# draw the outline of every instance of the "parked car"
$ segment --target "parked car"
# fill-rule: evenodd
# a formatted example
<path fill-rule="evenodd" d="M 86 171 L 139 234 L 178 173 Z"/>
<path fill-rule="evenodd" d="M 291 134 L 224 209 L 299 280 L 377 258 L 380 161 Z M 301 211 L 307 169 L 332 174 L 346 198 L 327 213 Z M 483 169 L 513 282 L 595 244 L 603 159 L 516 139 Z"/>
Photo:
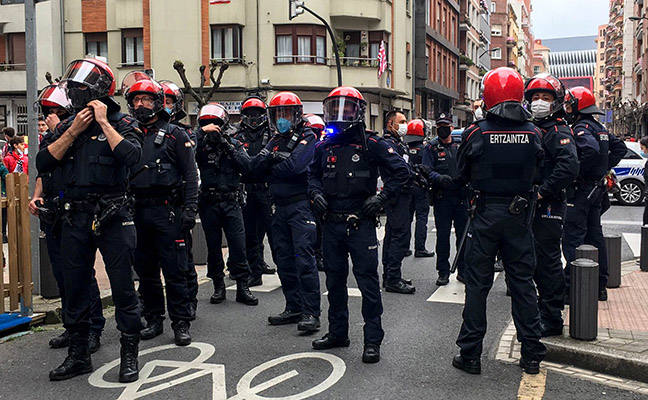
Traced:
<path fill-rule="evenodd" d="M 637 205 L 642 204 L 644 194 L 645 184 L 643 176 L 644 168 L 647 159 L 641 156 L 640 146 L 638 142 L 625 142 L 628 149 L 625 156 L 617 166 L 613 169 L 618 179 L 620 187 L 620 192 L 614 196 L 622 205 Z"/>

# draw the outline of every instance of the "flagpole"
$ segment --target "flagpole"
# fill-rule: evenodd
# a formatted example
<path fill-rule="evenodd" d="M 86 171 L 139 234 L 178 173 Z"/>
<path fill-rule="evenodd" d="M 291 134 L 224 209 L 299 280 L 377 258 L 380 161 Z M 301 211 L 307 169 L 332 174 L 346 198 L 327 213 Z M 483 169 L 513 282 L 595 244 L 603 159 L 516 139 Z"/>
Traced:
<path fill-rule="evenodd" d="M 298 6 L 306 11 L 307 11 L 316 18 L 322 22 L 325 26 L 331 38 L 333 45 L 334 52 L 336 61 L 338 81 L 338 86 L 342 86 L 342 73 L 339 52 L 335 35 L 327 21 L 304 5 Z"/>

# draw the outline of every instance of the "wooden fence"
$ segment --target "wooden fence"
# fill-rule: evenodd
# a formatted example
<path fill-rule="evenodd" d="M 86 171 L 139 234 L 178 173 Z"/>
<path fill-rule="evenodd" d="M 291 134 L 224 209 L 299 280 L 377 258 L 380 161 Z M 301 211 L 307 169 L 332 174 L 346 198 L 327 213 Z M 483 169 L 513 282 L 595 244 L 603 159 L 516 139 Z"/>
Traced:
<path fill-rule="evenodd" d="M 7 197 L 2 199 L 2 209 L 7 208 L 7 221 L 8 255 L 4 251 L 4 246 L 0 246 L 0 257 L 2 261 L 2 273 L 0 281 L 0 293 L 2 297 L 0 304 L 0 313 L 11 312 L 23 312 L 32 308 L 32 294 L 33 284 L 32 279 L 31 258 L 30 254 L 31 250 L 29 202 L 28 178 L 26 174 L 13 173 L 6 176 L 6 187 Z M 6 310 L 5 297 L 9 297 L 9 308 Z M 8 268 L 8 283 L 5 279 L 6 268 Z M 2 222 L 2 214 L 0 214 L 0 225 Z"/>

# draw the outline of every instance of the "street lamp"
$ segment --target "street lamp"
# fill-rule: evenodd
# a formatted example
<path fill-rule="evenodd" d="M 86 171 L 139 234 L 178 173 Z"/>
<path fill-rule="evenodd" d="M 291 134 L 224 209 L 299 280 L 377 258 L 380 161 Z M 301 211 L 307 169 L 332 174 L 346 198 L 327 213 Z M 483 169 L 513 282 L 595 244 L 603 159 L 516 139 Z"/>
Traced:
<path fill-rule="evenodd" d="M 495 52 L 493 51 L 499 50 L 499 48 L 495 48 L 493 49 L 488 49 L 483 52 L 479 57 L 480 58 L 484 56 L 485 54 Z"/>
<path fill-rule="evenodd" d="M 289 19 L 291 20 L 306 11 L 322 22 L 326 28 L 331 38 L 333 45 L 334 52 L 336 60 L 337 71 L 338 79 L 338 86 L 342 86 L 342 73 L 340 60 L 337 42 L 334 34 L 330 26 L 326 20 L 314 12 L 304 5 L 304 1 L 293 0 L 289 0 Z"/>

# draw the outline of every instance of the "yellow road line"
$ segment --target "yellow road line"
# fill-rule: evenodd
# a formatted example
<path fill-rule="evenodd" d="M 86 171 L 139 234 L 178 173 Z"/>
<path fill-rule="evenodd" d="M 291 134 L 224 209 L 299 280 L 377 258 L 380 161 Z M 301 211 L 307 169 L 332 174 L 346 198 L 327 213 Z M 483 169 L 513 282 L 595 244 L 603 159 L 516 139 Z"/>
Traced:
<path fill-rule="evenodd" d="M 530 375 L 523 372 L 518 392 L 517 399 L 520 400 L 542 400 L 545 392 L 546 378 L 547 373 L 546 369 L 540 369 L 540 373 L 536 375 Z"/>

